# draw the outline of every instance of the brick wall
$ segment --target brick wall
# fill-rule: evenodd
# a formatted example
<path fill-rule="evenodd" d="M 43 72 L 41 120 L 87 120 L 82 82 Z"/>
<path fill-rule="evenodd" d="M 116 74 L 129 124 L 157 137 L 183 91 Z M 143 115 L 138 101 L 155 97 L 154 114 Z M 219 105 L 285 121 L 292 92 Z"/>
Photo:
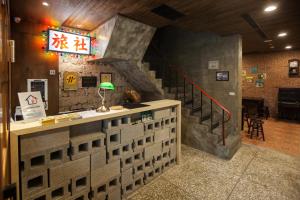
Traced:
<path fill-rule="evenodd" d="M 243 70 L 246 70 L 247 76 L 253 76 L 254 78 L 253 83 L 248 83 L 243 77 L 242 88 L 242 95 L 249 97 L 262 97 L 265 99 L 265 103 L 269 108 L 272 116 L 276 116 L 277 112 L 277 106 L 278 88 L 282 88 L 286 87 L 291 88 L 300 88 L 300 78 L 288 78 L 288 59 L 300 59 L 300 51 L 286 51 L 284 52 L 280 52 L 264 54 L 251 54 L 243 56 Z M 267 76 L 263 87 L 259 88 L 255 86 L 255 81 L 257 78 L 257 74 L 251 74 L 251 67 L 258 66 L 258 73 L 266 73 Z"/>
<path fill-rule="evenodd" d="M 122 102 L 123 98 L 124 91 L 126 87 L 132 88 L 126 80 L 126 78 L 121 75 L 111 66 L 107 64 L 91 64 L 86 62 L 81 59 L 69 57 L 65 58 L 60 55 L 59 62 L 59 112 L 74 110 L 78 109 L 99 108 L 101 100 L 97 92 L 98 88 L 82 88 L 81 78 L 79 79 L 78 88 L 76 91 L 67 91 L 63 90 L 63 74 L 65 71 L 74 72 L 79 72 L 79 77 L 86 76 L 97 76 L 97 86 L 100 82 L 100 72 L 109 72 L 113 73 L 112 78 L 112 82 L 116 87 L 116 91 L 106 91 L 106 102 L 107 106 L 120 104 Z"/>

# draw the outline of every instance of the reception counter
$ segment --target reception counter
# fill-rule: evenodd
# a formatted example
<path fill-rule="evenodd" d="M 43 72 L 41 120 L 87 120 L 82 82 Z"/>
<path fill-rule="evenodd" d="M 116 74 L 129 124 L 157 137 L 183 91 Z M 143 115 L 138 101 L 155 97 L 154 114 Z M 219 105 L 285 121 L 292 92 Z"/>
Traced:
<path fill-rule="evenodd" d="M 11 180 L 17 184 L 17 198 L 26 200 L 49 199 L 110 199 L 114 200 L 126 198 L 135 191 L 180 161 L 181 127 L 181 102 L 173 100 L 160 100 L 144 103 L 146 106 L 133 109 L 112 110 L 106 113 L 98 113 L 94 111 L 78 112 L 80 118 L 46 125 L 42 125 L 40 121 L 32 122 L 19 122 L 11 124 Z"/>

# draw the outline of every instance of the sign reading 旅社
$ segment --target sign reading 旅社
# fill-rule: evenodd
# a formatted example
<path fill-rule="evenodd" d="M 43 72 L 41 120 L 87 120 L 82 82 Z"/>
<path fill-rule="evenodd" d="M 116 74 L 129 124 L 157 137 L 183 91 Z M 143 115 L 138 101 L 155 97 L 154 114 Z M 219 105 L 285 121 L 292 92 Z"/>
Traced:
<path fill-rule="evenodd" d="M 82 54 L 86 55 L 90 55 L 91 51 L 91 38 L 88 36 L 84 36 L 76 34 L 59 31 L 50 29 L 48 31 L 48 51 L 52 51 L 66 53 Z"/>

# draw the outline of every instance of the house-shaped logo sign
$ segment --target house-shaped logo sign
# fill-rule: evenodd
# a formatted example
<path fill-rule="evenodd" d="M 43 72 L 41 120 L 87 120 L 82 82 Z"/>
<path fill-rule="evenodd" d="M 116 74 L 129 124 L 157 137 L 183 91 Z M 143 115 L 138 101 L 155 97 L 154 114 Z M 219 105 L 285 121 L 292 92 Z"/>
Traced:
<path fill-rule="evenodd" d="M 37 104 L 38 100 L 38 98 L 31 95 L 29 95 L 26 99 L 28 105 L 32 105 Z"/>

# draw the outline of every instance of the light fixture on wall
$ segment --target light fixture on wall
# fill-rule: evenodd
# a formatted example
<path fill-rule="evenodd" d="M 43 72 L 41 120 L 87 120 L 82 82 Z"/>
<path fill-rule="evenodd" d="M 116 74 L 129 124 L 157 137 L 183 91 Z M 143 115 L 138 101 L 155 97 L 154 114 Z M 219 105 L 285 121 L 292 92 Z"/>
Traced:
<path fill-rule="evenodd" d="M 287 36 L 287 33 L 286 32 L 282 32 L 278 34 L 278 37 L 283 37 Z"/>
<path fill-rule="evenodd" d="M 277 6 L 273 4 L 274 5 L 269 5 L 266 7 L 265 7 L 264 11 L 267 12 L 271 12 L 276 10 L 277 8 Z"/>
<path fill-rule="evenodd" d="M 287 45 L 285 48 L 286 49 L 288 50 L 293 48 L 292 47 L 291 45 Z"/>
<path fill-rule="evenodd" d="M 49 5 L 49 3 L 44 1 L 43 3 L 42 1 L 42 5 L 48 7 Z"/>
<path fill-rule="evenodd" d="M 273 41 L 270 39 L 268 39 L 263 41 L 266 43 L 269 43 Z"/>

